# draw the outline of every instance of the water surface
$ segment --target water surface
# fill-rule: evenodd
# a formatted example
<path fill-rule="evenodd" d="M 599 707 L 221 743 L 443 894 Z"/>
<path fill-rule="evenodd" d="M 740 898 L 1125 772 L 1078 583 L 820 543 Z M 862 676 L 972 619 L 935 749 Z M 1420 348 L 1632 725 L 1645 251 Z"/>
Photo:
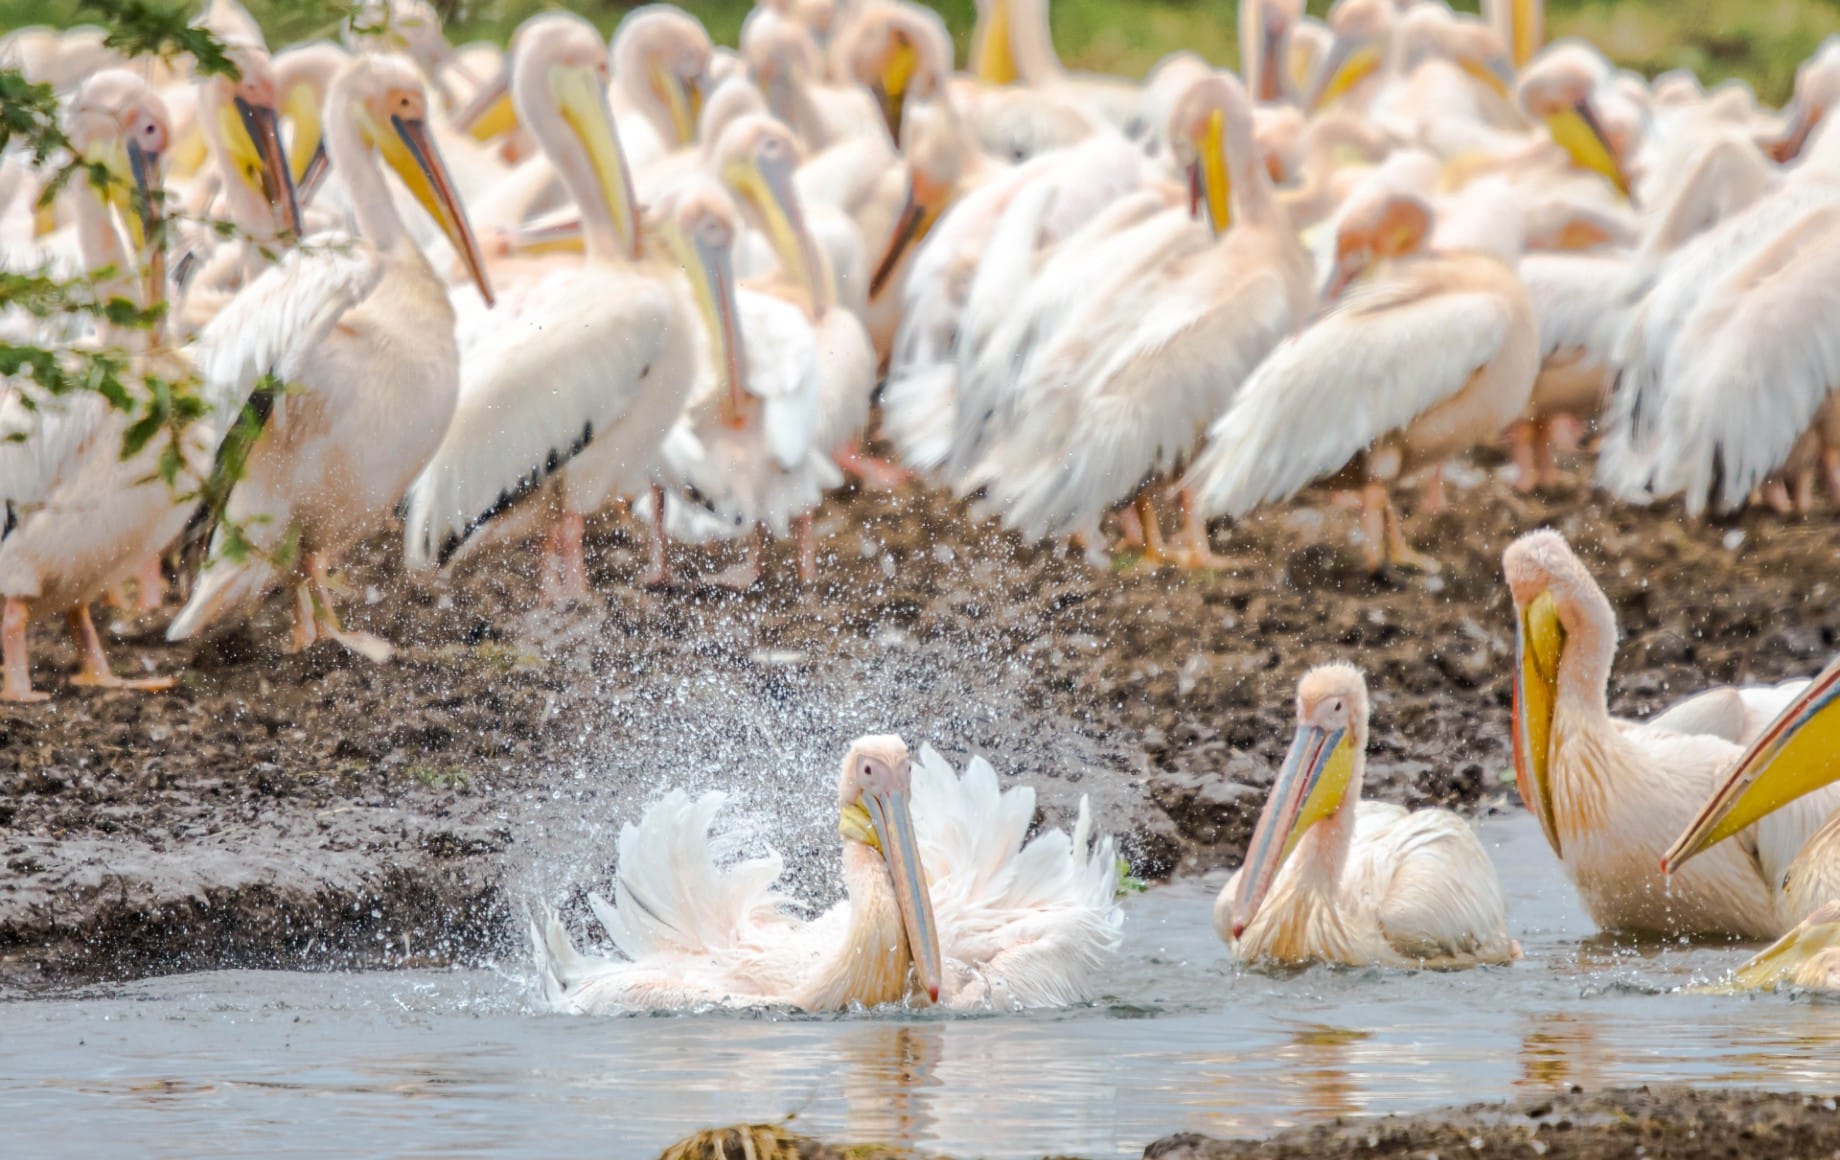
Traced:
<path fill-rule="evenodd" d="M 1241 973 L 1228 963 L 1208 919 L 1217 879 L 1164 886 L 1129 900 L 1126 952 L 1091 1009 L 982 1018 L 876 1015 L 835 1018 L 726 1015 L 592 1019 L 535 1014 L 521 970 L 328 974 L 235 971 L 180 976 L 0 1004 L 0 1103 L 9 1153 L 248 1155 L 340 1150 L 400 1155 L 648 1155 L 701 1126 L 795 1116 L 798 1130 L 838 1140 L 890 1142 L 963 1156 L 1130 1155 L 1175 1130 L 1254 1135 L 1328 1116 L 1378 1114 L 1583 1085 L 1671 1082 L 1833 1090 L 1840 1085 L 1840 1005 L 1780 996 L 1703 997 L 1674 989 L 1719 976 L 1749 950 L 1719 946 L 1617 947 L 1597 938 L 1529 818 L 1483 823 L 1527 957 L 1514 967 L 1449 974 L 1316 969 L 1280 976 Z"/>

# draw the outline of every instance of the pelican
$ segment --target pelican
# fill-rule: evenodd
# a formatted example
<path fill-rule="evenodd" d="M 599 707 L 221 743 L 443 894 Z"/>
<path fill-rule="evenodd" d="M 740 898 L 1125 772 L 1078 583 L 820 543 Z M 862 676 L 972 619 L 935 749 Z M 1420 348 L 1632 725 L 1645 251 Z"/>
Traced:
<path fill-rule="evenodd" d="M 427 126 L 427 97 L 414 67 L 401 57 L 355 59 L 332 84 L 325 117 L 327 150 L 349 193 L 363 236 L 293 253 L 250 283 L 221 313 L 201 341 L 200 369 L 207 381 L 241 384 L 246 393 L 261 384 L 272 397 L 261 431 L 248 448 L 241 479 L 223 500 L 224 519 L 190 599 L 168 629 L 168 639 L 182 641 L 279 582 L 291 583 L 296 600 L 292 647 L 298 651 L 325 637 L 379 662 L 392 655 L 391 645 L 367 633 L 344 631 L 332 607 L 326 573 L 335 556 L 392 507 L 432 454 L 453 414 L 459 374 L 453 311 L 445 285 L 409 238 L 387 187 L 379 157 L 393 169 L 465 259 L 489 304 L 491 299 L 476 243 Z"/>
<path fill-rule="evenodd" d="M 1671 874 L 1698 856 L 1783 808 L 1840 780 L 1840 676 L 1839 659 L 1798 690 L 1774 718 L 1748 735 L 1748 745 L 1710 795 L 1702 809 L 1663 857 L 1663 870 Z M 1782 926 L 1788 926 L 1809 919 L 1819 907 L 1840 900 L 1840 810 L 1836 810 L 1802 846 L 1774 886 L 1772 894 Z"/>
<path fill-rule="evenodd" d="M 1416 966 L 1452 968 L 1513 961 L 1521 950 L 1507 934 L 1504 898 L 1496 871 L 1469 824 L 1449 811 L 1433 808 L 1410 813 L 1395 805 L 1361 801 L 1369 718 L 1367 685 L 1359 670 L 1345 663 L 1312 668 L 1298 683 L 1298 732 L 1253 834 L 1246 861 L 1221 891 L 1214 906 L 1215 928 L 1243 961 L 1288 964 L 1325 961 L 1357 966 Z"/>
<path fill-rule="evenodd" d="M 988 482 L 991 502 L 1001 507 L 1006 523 L 1036 537 L 1086 534 L 1090 540 L 1107 509 L 1135 498 L 1151 556 L 1161 549 L 1144 481 L 1179 465 L 1208 421 L 1223 409 L 1254 366 L 1307 314 L 1311 299 L 1308 259 L 1276 206 L 1253 136 L 1250 103 L 1236 78 L 1217 73 L 1192 86 L 1172 116 L 1171 142 L 1191 178 L 1191 202 L 1205 208 L 1205 224 L 1195 223 L 1185 208 L 1173 207 L 1127 224 L 1094 246 L 1078 236 L 1062 249 L 1080 263 L 1078 273 L 1051 261 L 1033 279 L 1049 307 L 1037 314 L 1028 300 L 1012 308 L 1015 325 L 997 335 L 978 359 L 983 366 L 1016 367 L 1015 350 L 1028 351 L 1008 383 L 976 391 L 960 387 L 972 404 L 959 408 L 961 458 L 981 441 L 991 449 L 977 456 L 973 479 Z M 1191 521 L 1179 559 L 1191 564 L 1208 563 L 1205 532 Z M 1077 292 L 1081 303 L 1057 318 L 1055 307 Z M 1053 333 L 1041 333 L 1037 318 L 1054 322 Z"/>
<path fill-rule="evenodd" d="M 1718 690 L 1690 699 L 1644 724 L 1612 718 L 1607 709 L 1607 686 L 1618 633 L 1611 604 L 1561 536 L 1542 530 L 1519 538 L 1504 552 L 1504 571 L 1517 616 L 1517 656 L 1514 677 L 1514 763 L 1519 790 L 1595 922 L 1605 929 L 1662 934 L 1768 939 L 1778 937 L 1802 916 L 1785 917 L 1776 896 L 1785 871 L 1811 835 L 1840 803 L 1840 791 L 1821 790 L 1737 830 L 1742 840 L 1714 847 L 1668 879 L 1661 874 L 1662 855 L 1755 734 L 1802 686 Z"/>
<path fill-rule="evenodd" d="M 663 440 L 682 411 L 697 371 L 695 306 L 674 264 L 645 253 L 630 176 L 604 92 L 608 53 L 592 26 L 576 15 L 555 13 L 533 17 L 520 27 L 511 72 L 519 116 L 575 200 L 586 248 L 585 259 L 566 254 L 508 262 L 495 280 L 508 289 L 503 304 L 492 316 L 469 319 L 457 412 L 440 446 L 408 493 L 405 545 L 411 567 L 445 564 L 482 529 L 495 522 L 500 533 L 519 523 L 502 517 L 541 510 L 548 526 L 543 588 L 551 600 L 583 599 L 588 592 L 582 542 L 585 519 L 613 497 L 648 490 Z M 662 528 L 654 526 L 651 582 L 664 579 Z M 697 288 L 711 275 L 700 260 L 683 268 Z M 715 300 L 699 288 L 694 301 Z"/>
<path fill-rule="evenodd" d="M 1545 33 L 1545 0 L 1483 0 L 1481 7 L 1485 18 L 1504 44 L 1508 46 L 1510 61 L 1515 68 L 1524 68 L 1543 45 Z"/>
<path fill-rule="evenodd" d="M 553 912 L 532 925 L 538 965 L 546 997 L 558 1011 L 586 1013 L 780 1005 L 816 1012 L 904 1003 L 962 1010 L 1005 1010 L 1075 1004 L 1090 996 L 1097 973 L 1119 946 L 1122 915 L 1115 902 L 1116 854 L 1111 837 L 1096 837 L 1084 797 L 1072 835 L 1054 829 L 1025 840 L 1034 815 L 1034 792 L 1026 786 L 1002 790 L 990 765 L 974 757 L 962 776 L 928 746 L 915 764 L 899 736 L 867 736 L 853 741 L 843 762 L 838 791 L 846 900 L 804 922 L 785 909 L 793 901 L 774 888 L 785 866 L 776 854 L 719 868 L 710 849 L 710 824 L 725 799 L 720 792 L 693 799 L 676 790 L 620 831 L 613 904 L 591 897 L 597 917 L 622 959 L 587 958 L 576 951 Z"/>
<path fill-rule="evenodd" d="M 1405 473 L 1493 439 L 1524 409 L 1539 365 L 1539 331 L 1527 293 L 1509 264 L 1519 237 L 1489 237 L 1484 248 L 1423 252 L 1432 212 L 1416 199 L 1393 194 L 1380 200 L 1358 234 L 1384 244 L 1343 242 L 1331 292 L 1357 278 L 1325 314 L 1279 347 L 1253 372 L 1230 409 L 1215 422 L 1187 480 L 1204 512 L 1242 517 L 1262 504 L 1286 499 L 1316 479 L 1331 476 L 1362 488 L 1367 565 L 1374 570 L 1389 564 L 1431 570 L 1438 565 L 1408 546 L 1388 490 Z M 1513 206 L 1493 197 L 1474 204 L 1489 231 L 1518 231 Z"/>
<path fill-rule="evenodd" d="M 36 399 L 22 383 L 0 386 L 0 566 L 0 641 L 5 659 L 0 701 L 29 702 L 49 699 L 31 686 L 27 625 L 34 611 L 64 611 L 81 666 L 72 685 L 156 691 L 172 687 L 171 677 L 128 679 L 113 674 L 90 616 L 89 602 L 167 545 L 183 529 L 190 507 L 178 500 L 186 482 L 162 479 L 158 465 L 163 446 L 158 440 L 124 458 L 130 416 L 91 391 L 66 399 Z M 160 168 L 172 131 L 162 102 L 140 77 L 124 70 L 104 69 L 81 84 L 64 114 L 64 130 L 78 159 L 106 174 L 106 183 L 80 178 L 67 195 L 75 214 L 84 264 L 92 273 L 115 272 L 101 293 L 151 307 L 159 302 L 164 282 L 161 231 Z M 145 377 L 182 383 L 190 370 L 152 336 L 99 321 L 95 341 L 130 354 L 120 378 L 139 404 L 146 401 Z M 180 446 L 189 473 L 209 461 L 203 427 L 194 427 Z"/>

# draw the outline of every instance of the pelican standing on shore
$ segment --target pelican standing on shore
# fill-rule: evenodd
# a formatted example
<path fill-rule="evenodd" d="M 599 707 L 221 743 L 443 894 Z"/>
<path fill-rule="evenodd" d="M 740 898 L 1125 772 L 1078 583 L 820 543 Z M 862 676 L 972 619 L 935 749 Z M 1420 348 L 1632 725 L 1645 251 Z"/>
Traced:
<path fill-rule="evenodd" d="M 273 393 L 261 430 L 248 448 L 242 475 L 223 502 L 224 520 L 189 601 L 168 629 L 168 640 L 184 640 L 284 581 L 295 589 L 293 650 L 303 650 L 323 637 L 379 662 L 392 655 L 391 645 L 368 633 L 344 631 L 333 609 L 326 574 L 335 557 L 392 508 L 435 449 L 453 413 L 460 376 L 448 288 L 409 237 L 390 194 L 378 157 L 393 169 L 458 251 L 490 304 L 480 253 L 427 126 L 427 99 L 415 67 L 402 57 L 356 59 L 334 82 L 327 101 L 326 140 L 332 164 L 347 185 L 362 237 L 321 238 L 312 250 L 295 251 L 249 284 L 222 312 L 199 344 L 200 371 L 208 382 Z"/>
<path fill-rule="evenodd" d="M 1288 964 L 1324 961 L 1346 964 L 1453 968 L 1513 961 L 1521 949 L 1507 934 L 1504 897 L 1494 867 L 1469 824 L 1446 809 L 1407 811 L 1396 805 L 1361 800 L 1369 719 L 1367 688 L 1360 671 L 1344 663 L 1311 669 L 1298 683 L 1298 732 L 1253 834 L 1246 861 L 1221 891 L 1214 908 L 1215 928 L 1243 961 Z"/>
<path fill-rule="evenodd" d="M 785 866 L 776 854 L 718 869 L 710 849 L 709 826 L 725 795 L 671 793 L 620 832 L 614 903 L 590 896 L 597 917 L 624 960 L 588 958 L 577 952 L 553 911 L 532 922 L 538 969 L 547 1000 L 560 1011 L 589 1014 L 783 1004 L 811 1012 L 895 1003 L 938 1004 L 955 1009 L 1008 1009 L 1067 1005 L 1088 997 L 1097 971 L 1118 947 L 1122 916 L 1116 904 L 1116 853 L 1111 838 L 1095 838 L 1084 798 L 1073 834 L 1050 830 L 1025 841 L 1034 816 L 1034 792 L 1025 786 L 1002 791 L 989 764 L 974 758 L 962 777 L 928 747 L 915 764 L 898 736 L 868 736 L 853 741 L 843 762 L 838 792 L 846 899 L 808 922 L 792 917 L 775 885 Z"/>

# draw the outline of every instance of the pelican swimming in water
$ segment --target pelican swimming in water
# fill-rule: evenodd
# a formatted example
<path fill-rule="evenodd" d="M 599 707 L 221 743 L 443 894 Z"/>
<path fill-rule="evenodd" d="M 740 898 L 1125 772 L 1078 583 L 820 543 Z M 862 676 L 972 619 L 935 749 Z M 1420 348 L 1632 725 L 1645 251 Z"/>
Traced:
<path fill-rule="evenodd" d="M 1668 878 L 1661 873 L 1662 856 L 1749 743 L 1803 686 L 1714 690 L 1684 701 L 1645 723 L 1610 717 L 1607 688 L 1618 633 L 1611 603 L 1562 537 L 1550 530 L 1518 538 L 1504 553 L 1503 565 L 1518 620 L 1513 706 L 1513 752 L 1519 790 L 1595 922 L 1606 929 L 1677 935 L 1776 938 L 1803 916 L 1786 914 L 1779 898 L 1785 874 L 1821 823 L 1840 806 L 1840 789 L 1821 788 L 1766 816 L 1740 816 L 1736 841 L 1713 847 Z"/>
<path fill-rule="evenodd" d="M 709 826 L 725 795 L 672 792 L 619 834 L 614 902 L 590 897 L 598 919 L 623 959 L 581 956 L 553 912 L 537 920 L 533 934 L 545 995 L 557 1010 L 589 1014 L 778 1004 L 818 1012 L 907 1002 L 961 1009 L 1010 1009 L 1071 1004 L 1089 997 L 1096 973 L 1118 947 L 1122 915 L 1116 904 L 1116 853 L 1110 837 L 1095 838 L 1085 798 L 1071 837 L 1056 829 L 1024 841 L 1034 817 L 1034 792 L 1025 786 L 1002 791 L 990 765 L 973 758 L 962 776 L 927 746 L 915 764 L 899 736 L 868 736 L 853 741 L 843 763 L 838 791 L 845 899 L 810 921 L 795 919 L 775 885 L 785 867 L 777 854 L 718 868 L 710 850 Z"/>
<path fill-rule="evenodd" d="M 227 527 L 219 530 L 190 599 L 168 630 L 168 640 L 183 640 L 283 581 L 295 589 L 294 651 L 329 638 L 373 660 L 388 659 L 392 646 L 370 634 L 344 631 L 332 608 L 326 573 L 334 557 L 389 511 L 435 450 L 453 414 L 460 376 L 453 310 L 445 284 L 408 235 L 388 190 L 379 157 L 394 170 L 466 261 L 489 304 L 481 256 L 426 124 L 427 98 L 417 72 L 404 57 L 356 59 L 333 83 L 325 116 L 328 152 L 351 197 L 363 236 L 295 252 L 251 282 L 218 316 L 201 346 L 200 369 L 207 382 L 242 385 L 244 395 L 277 378 L 287 389 L 275 388 L 238 480 L 222 502 Z"/>
<path fill-rule="evenodd" d="M 1245 863 L 1225 885 L 1214 906 L 1215 928 L 1243 961 L 1291 964 L 1324 961 L 1353 965 L 1456 967 L 1513 961 L 1521 951 L 1506 929 L 1505 902 L 1496 871 L 1468 822 L 1444 809 L 1409 812 L 1398 806 L 1360 800 L 1370 713 L 1363 674 L 1349 664 L 1328 664 L 1311 670 L 1298 682 L 1298 732 L 1255 829 Z"/>

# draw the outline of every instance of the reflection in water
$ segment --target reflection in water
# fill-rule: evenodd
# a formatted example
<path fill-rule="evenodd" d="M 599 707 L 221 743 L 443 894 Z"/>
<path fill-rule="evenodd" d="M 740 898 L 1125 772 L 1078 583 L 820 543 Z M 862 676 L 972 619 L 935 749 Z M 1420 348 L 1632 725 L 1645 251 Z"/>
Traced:
<path fill-rule="evenodd" d="M 1569 891 L 1553 889 L 1551 854 L 1535 826 L 1521 816 L 1511 825 L 1485 824 L 1528 958 L 1511 968 L 1451 973 L 1312 969 L 1271 976 L 1232 969 L 1207 920 L 1215 882 L 1180 882 L 1130 900 L 1124 957 L 1104 987 L 1110 1006 L 989 1018 L 737 1016 L 607 1019 L 533 1016 L 517 981 L 486 971 L 325 974 L 229 972 L 148 981 L 107 993 L 0 1003 L 0 1105 L 8 1155 L 68 1152 L 74 1123 L 96 1151 L 235 1154 L 340 1151 L 359 1138 L 375 1153 L 650 1156 L 701 1129 L 740 1124 L 779 1125 L 798 1135 L 999 1159 L 1062 1152 L 1096 1157 L 1140 1155 L 1147 1142 L 1184 1129 L 1242 1137 L 1335 1115 L 1377 1115 L 1556 1089 L 1659 1082 L 1840 1089 L 1840 1006 L 1779 996 L 1683 994 L 1681 987 L 1724 973 L 1748 954 L 1747 947 L 1657 945 L 1628 950 L 1595 940 Z"/>
<path fill-rule="evenodd" d="M 1521 1074 L 1515 1083 L 1518 1088 L 1546 1091 L 1577 1085 L 1592 1091 L 1603 1084 L 1601 1053 L 1593 1020 L 1562 1013 L 1545 1012 L 1528 1017 L 1522 1036 L 1520 1052 Z"/>

